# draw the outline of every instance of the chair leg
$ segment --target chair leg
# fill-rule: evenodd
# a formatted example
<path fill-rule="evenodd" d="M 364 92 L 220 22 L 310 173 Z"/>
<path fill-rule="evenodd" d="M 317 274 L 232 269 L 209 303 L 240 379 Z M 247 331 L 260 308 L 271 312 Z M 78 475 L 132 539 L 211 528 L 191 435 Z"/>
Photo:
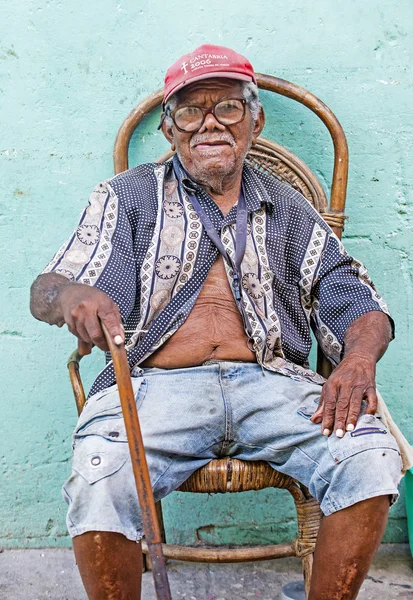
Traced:
<path fill-rule="evenodd" d="M 142 553 L 142 573 L 144 573 L 151 570 L 149 556 L 143 552 Z"/>
<path fill-rule="evenodd" d="M 298 528 L 298 537 L 296 541 L 296 548 L 297 556 L 301 557 L 302 561 L 303 572 L 306 598 L 308 598 L 311 585 L 312 572 L 314 551 L 322 515 L 319 504 L 315 499 L 310 496 L 307 490 L 303 490 L 305 495 L 299 499 L 294 498 L 297 512 Z"/>
<path fill-rule="evenodd" d="M 314 554 L 310 553 L 302 558 L 302 565 L 304 581 L 304 587 L 305 591 L 306 599 L 308 599 L 311 585 L 312 573 L 313 562 L 313 558 Z"/>
<path fill-rule="evenodd" d="M 159 527 L 160 527 L 162 543 L 166 543 L 166 537 L 163 518 L 162 505 L 161 501 L 157 501 L 159 502 L 156 502 L 156 511 L 158 519 Z"/>
<path fill-rule="evenodd" d="M 162 543 L 166 543 L 166 538 L 164 526 L 162 507 L 161 501 L 157 501 L 155 505 L 159 525 L 161 534 L 161 539 Z M 152 570 L 150 559 L 148 554 L 143 554 L 143 572 L 150 571 Z M 167 560 L 164 561 L 167 563 Z"/>

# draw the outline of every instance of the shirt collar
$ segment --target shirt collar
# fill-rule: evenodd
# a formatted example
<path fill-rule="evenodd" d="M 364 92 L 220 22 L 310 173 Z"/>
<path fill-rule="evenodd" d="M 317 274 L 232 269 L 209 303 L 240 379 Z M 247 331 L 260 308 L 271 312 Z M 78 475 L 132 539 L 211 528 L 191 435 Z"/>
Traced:
<path fill-rule="evenodd" d="M 255 170 L 244 162 L 243 171 L 243 180 L 247 209 L 249 213 L 260 210 L 262 203 L 274 204 L 267 191 L 263 185 Z M 178 183 L 189 193 L 206 192 L 198 183 L 191 179 L 189 175 L 182 165 L 176 153 L 173 158 L 173 165 L 178 176 Z M 228 213 L 227 217 L 231 216 L 232 210 Z"/>

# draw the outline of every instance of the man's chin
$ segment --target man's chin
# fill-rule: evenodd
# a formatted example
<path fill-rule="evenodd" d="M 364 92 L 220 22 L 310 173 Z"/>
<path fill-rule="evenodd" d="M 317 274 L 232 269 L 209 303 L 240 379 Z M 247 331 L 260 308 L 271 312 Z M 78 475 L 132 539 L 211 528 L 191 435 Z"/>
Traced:
<path fill-rule="evenodd" d="M 228 154 L 221 151 L 217 151 L 211 150 L 211 152 L 207 151 L 197 154 L 193 153 L 193 168 L 198 169 L 201 173 L 210 172 L 211 174 L 223 174 L 221 175 L 231 174 L 235 167 L 235 159 L 232 153 L 229 157 Z"/>
<path fill-rule="evenodd" d="M 233 175 L 235 170 L 235 165 L 233 164 L 229 165 L 221 161 L 217 161 L 209 160 L 210 161 L 205 161 L 198 166 L 196 170 L 197 170 L 200 176 L 201 174 L 204 181 L 208 181 L 209 178 L 213 179 L 220 178 L 224 179 L 225 177 Z"/>

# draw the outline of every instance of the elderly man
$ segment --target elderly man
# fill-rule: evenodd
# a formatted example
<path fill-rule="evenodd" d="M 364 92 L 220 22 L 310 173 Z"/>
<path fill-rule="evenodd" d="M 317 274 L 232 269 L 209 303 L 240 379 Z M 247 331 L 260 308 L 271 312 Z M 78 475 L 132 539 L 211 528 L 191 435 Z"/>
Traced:
<path fill-rule="evenodd" d="M 392 337 L 392 326 L 385 303 L 376 292 L 363 266 L 349 255 L 321 217 L 297 191 L 245 165 L 245 156 L 265 125 L 253 70 L 248 60 L 227 48 L 206 45 L 179 59 L 166 73 L 162 131 L 177 154 L 171 162 L 138 166 L 97 186 L 76 230 L 33 285 L 31 306 L 34 317 L 67 328 L 78 338 L 80 351 L 89 353 L 93 344 L 107 351 L 101 323 L 105 323 L 117 344 L 126 344 L 155 497 L 163 498 L 214 457 L 230 456 L 246 460 L 262 460 L 303 482 L 320 502 L 324 515 L 316 548 L 311 600 L 354 599 L 384 532 L 389 506 L 395 499 L 402 466 L 397 444 L 376 415 L 375 367 Z M 96 380 L 75 431 L 72 474 L 62 490 L 69 506 L 67 521 L 84 586 L 90 599 L 139 599 L 142 527 L 113 369 L 110 361 Z M 327 382 L 308 368 L 311 326 L 324 352 L 337 367 Z"/>

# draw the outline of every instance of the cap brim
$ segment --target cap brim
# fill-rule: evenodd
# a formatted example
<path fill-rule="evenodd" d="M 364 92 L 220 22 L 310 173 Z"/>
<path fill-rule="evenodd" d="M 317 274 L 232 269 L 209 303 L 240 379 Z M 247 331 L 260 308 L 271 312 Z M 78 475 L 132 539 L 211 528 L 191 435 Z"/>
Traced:
<path fill-rule="evenodd" d="M 163 106 L 171 96 L 181 89 L 195 82 L 202 80 L 214 78 L 220 78 L 233 79 L 243 81 L 250 82 L 254 81 L 254 78 L 248 75 L 243 74 L 239 73 L 218 71 L 220 72 L 212 72 L 205 74 L 200 75 L 189 80 L 181 83 L 171 90 L 167 96 L 163 99 Z"/>

